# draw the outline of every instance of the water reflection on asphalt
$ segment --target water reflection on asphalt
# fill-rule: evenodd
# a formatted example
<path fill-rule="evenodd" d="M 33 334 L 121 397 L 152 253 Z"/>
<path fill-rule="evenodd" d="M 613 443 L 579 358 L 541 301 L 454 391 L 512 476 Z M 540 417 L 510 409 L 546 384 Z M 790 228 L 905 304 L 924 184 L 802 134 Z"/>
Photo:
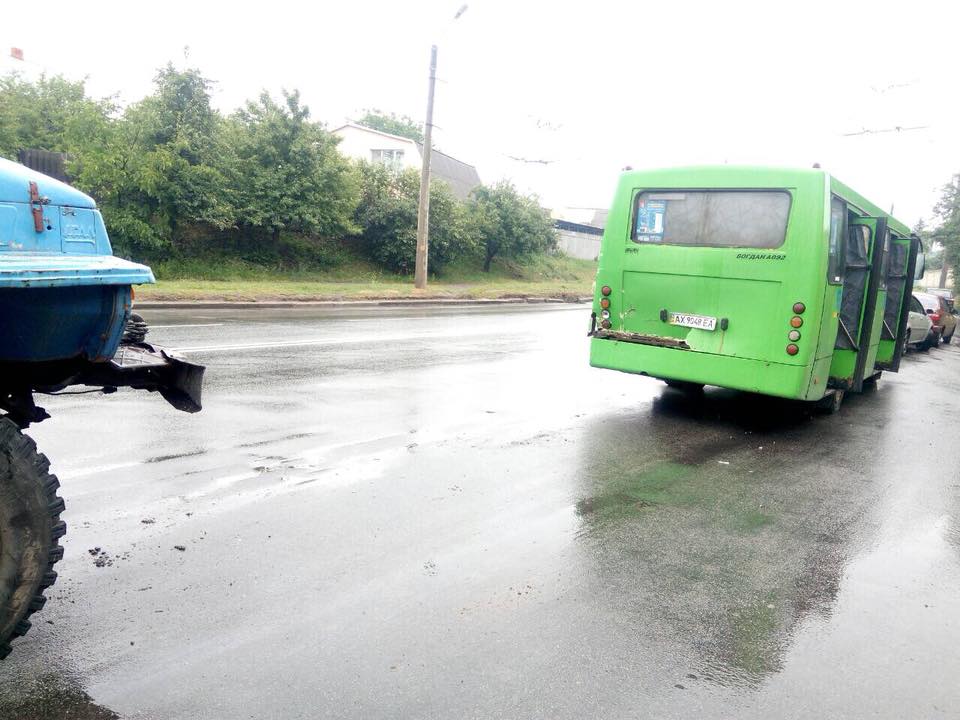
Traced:
<path fill-rule="evenodd" d="M 576 505 L 585 525 L 580 535 L 604 582 L 617 585 L 617 596 L 628 598 L 640 589 L 652 613 L 638 618 L 639 623 L 668 623 L 699 657 L 690 674 L 715 684 L 756 687 L 766 675 L 781 669 L 783 652 L 798 624 L 810 613 L 828 614 L 836 597 L 843 568 L 856 540 L 851 531 L 859 513 L 854 509 L 870 500 L 848 486 L 850 476 L 828 491 L 845 493 L 840 502 L 825 503 L 820 474 L 805 472 L 800 455 L 809 455 L 810 444 L 823 441 L 808 407 L 774 399 L 709 389 L 703 397 L 667 390 L 653 402 L 653 412 L 626 414 L 590 425 L 587 434 L 596 441 L 583 452 L 585 495 Z M 784 458 L 797 454 L 796 462 L 771 466 L 769 457 Z M 847 430 L 830 428 L 833 442 L 844 442 Z M 645 580 L 638 589 L 637 575 Z"/>
<path fill-rule="evenodd" d="M 884 375 L 876 389 L 848 400 L 836 416 L 816 416 L 805 405 L 716 389 L 691 397 L 652 380 L 588 368 L 582 308 L 527 311 L 210 311 L 200 320 L 182 312 L 159 312 L 156 340 L 195 348 L 210 369 L 204 413 L 178 416 L 154 399 L 123 392 L 102 400 L 53 399 L 53 418 L 33 433 L 62 478 L 71 527 L 60 579 L 35 628 L 0 669 L 0 718 L 55 716 L 56 703 L 80 718 L 364 717 L 939 717 L 959 706 L 960 482 L 952 429 L 960 419 L 960 349 L 910 355 L 900 375 Z M 98 567 L 86 551 L 97 546 L 112 562 Z"/>

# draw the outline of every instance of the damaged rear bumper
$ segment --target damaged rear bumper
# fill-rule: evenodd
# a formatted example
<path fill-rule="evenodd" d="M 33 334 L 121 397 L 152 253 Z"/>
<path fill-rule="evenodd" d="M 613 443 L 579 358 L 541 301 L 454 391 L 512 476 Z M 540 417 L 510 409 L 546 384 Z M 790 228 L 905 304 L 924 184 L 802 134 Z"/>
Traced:
<path fill-rule="evenodd" d="M 690 347 L 685 340 L 678 338 L 660 336 L 600 329 L 597 329 L 590 333 L 590 337 L 597 339 L 613 340 L 617 341 L 662 347 L 689 350 Z"/>
<path fill-rule="evenodd" d="M 202 409 L 202 384 L 205 367 L 188 361 L 173 351 L 144 342 L 121 345 L 112 359 L 105 363 L 90 363 L 73 383 L 108 388 L 128 387 L 157 392 L 178 410 L 194 413 Z"/>
<path fill-rule="evenodd" d="M 85 386 L 111 393 L 122 387 L 127 387 L 157 392 L 176 409 L 193 414 L 202 409 L 202 385 L 205 367 L 188 361 L 173 351 L 145 342 L 123 342 L 109 361 L 94 362 L 83 358 L 32 363 L 0 363 L 0 411 L 6 412 L 22 429 L 49 417 L 48 413 L 34 402 L 34 393 L 54 395 L 64 392 L 76 392 L 66 388 Z"/>

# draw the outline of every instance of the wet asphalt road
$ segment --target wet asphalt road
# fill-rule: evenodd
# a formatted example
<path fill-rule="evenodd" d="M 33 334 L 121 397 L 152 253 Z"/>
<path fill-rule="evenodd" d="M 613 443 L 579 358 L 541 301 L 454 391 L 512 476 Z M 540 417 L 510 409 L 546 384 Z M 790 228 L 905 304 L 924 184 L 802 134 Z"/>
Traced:
<path fill-rule="evenodd" d="M 141 393 L 51 399 L 52 419 L 30 430 L 61 478 L 70 529 L 58 584 L 31 632 L 0 667 L 0 718 L 581 718 L 960 717 L 960 460 L 960 349 L 951 347 L 910 355 L 899 375 L 884 375 L 875 391 L 849 399 L 835 417 L 813 416 L 804 406 L 714 389 L 696 401 L 653 380 L 589 368 L 584 306 L 480 310 L 340 309 L 148 311 L 154 341 L 186 349 L 208 368 L 204 412 L 188 417 Z"/>

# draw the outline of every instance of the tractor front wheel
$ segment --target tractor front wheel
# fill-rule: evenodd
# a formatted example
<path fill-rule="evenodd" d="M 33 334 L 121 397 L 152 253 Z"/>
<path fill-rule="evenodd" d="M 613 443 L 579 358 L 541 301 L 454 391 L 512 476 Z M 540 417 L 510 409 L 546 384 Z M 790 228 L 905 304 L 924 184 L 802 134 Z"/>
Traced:
<path fill-rule="evenodd" d="M 32 627 L 27 617 L 42 608 L 45 602 L 44 591 L 58 578 L 52 567 L 64 554 L 58 540 L 66 533 L 66 524 L 59 519 L 65 505 L 57 494 L 59 483 L 56 477 L 49 473 L 49 464 L 45 456 L 39 453 L 33 440 L 23 434 L 18 426 L 7 417 L 0 417 L 0 660 L 10 654 L 10 640 L 26 633 Z"/>

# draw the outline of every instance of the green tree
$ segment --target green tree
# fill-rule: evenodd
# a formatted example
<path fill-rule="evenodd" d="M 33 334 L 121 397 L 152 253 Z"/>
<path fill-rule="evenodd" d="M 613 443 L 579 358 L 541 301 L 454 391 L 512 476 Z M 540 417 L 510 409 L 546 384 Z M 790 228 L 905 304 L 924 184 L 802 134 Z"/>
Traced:
<path fill-rule="evenodd" d="M 277 243 L 282 231 L 338 238 L 355 231 L 353 217 L 358 201 L 358 184 L 353 167 L 336 149 L 338 139 L 317 123 L 310 121 L 309 108 L 301 103 L 299 92 L 284 92 L 282 103 L 275 102 L 266 91 L 231 118 L 229 138 L 233 181 L 239 226 L 252 234 L 266 233 Z"/>
<path fill-rule="evenodd" d="M 77 186 L 94 196 L 100 204 L 118 254 L 159 260 L 199 226 L 222 230 L 233 226 L 235 216 L 230 188 L 223 170 L 222 118 L 210 105 L 211 82 L 195 69 L 178 70 L 169 64 L 154 77 L 154 93 L 127 108 L 120 118 L 105 116 L 75 122 L 68 134 L 73 150 L 68 168 Z"/>
<path fill-rule="evenodd" d="M 416 250 L 416 236 L 419 190 L 419 175 L 414 169 L 400 170 L 383 165 L 361 162 L 359 166 L 362 182 L 361 198 L 355 217 L 360 230 L 360 243 L 366 255 L 375 262 L 393 271 L 409 275 L 414 269 Z M 466 226 L 466 210 L 444 182 L 432 182 L 430 189 L 430 204 L 428 266 L 431 272 L 440 274 L 447 263 L 459 256 L 470 252 L 470 239 Z"/>
<path fill-rule="evenodd" d="M 74 131 L 83 137 L 70 142 L 73 148 L 68 165 L 68 171 L 74 184 L 95 198 L 103 214 L 115 252 L 125 257 L 152 258 L 160 257 L 170 246 L 170 236 L 163 224 L 154 221 L 153 212 L 156 202 L 144 188 L 140 180 L 142 147 L 139 143 L 139 127 L 124 119 L 100 118 L 77 126 Z"/>
<path fill-rule="evenodd" d="M 42 76 L 35 82 L 26 81 L 16 72 L 0 77 L 0 156 L 15 160 L 19 150 L 29 148 L 71 153 L 78 151 L 77 142 L 85 140 L 80 128 L 91 122 L 104 120 L 117 110 L 110 99 L 97 101 L 87 97 L 84 82 L 67 80 L 61 76 Z"/>
<path fill-rule="evenodd" d="M 960 266 L 960 174 L 956 174 L 943 188 L 941 196 L 933 210 L 939 224 L 929 233 L 931 238 L 943 247 L 943 262 L 948 268 L 952 268 L 956 280 Z"/>
<path fill-rule="evenodd" d="M 68 153 L 67 170 L 74 185 L 96 197 L 104 214 L 116 252 L 126 255 L 156 252 L 168 242 L 166 235 L 151 221 L 148 196 L 141 190 L 136 171 L 141 152 L 132 124 L 117 116 L 118 109 L 111 99 L 95 100 L 87 97 L 83 82 L 70 81 L 58 76 L 42 76 L 35 82 L 26 81 L 14 73 L 0 79 L 0 155 L 15 158 L 18 149 L 37 148 Z"/>
<path fill-rule="evenodd" d="M 233 225 L 235 214 L 227 181 L 220 162 L 223 156 L 222 137 L 222 119 L 209 103 L 212 82 L 195 69 L 178 70 L 170 63 L 155 76 L 155 93 L 127 110 L 123 119 L 131 126 L 127 136 L 137 151 L 134 160 L 135 184 L 145 195 L 151 219 L 164 225 L 170 238 L 176 242 L 182 224 L 206 224 L 222 230 Z"/>
<path fill-rule="evenodd" d="M 549 216 L 534 196 L 521 195 L 510 182 L 502 181 L 493 186 L 481 186 L 474 191 L 471 206 L 471 228 L 483 258 L 483 271 L 489 272 L 494 257 L 520 257 L 550 251 L 556 248 L 557 239 Z"/>
<path fill-rule="evenodd" d="M 413 140 L 420 143 L 424 142 L 423 123 L 418 123 L 406 115 L 397 115 L 393 113 L 387 113 L 378 109 L 367 109 L 357 123 L 384 132 Z"/>

